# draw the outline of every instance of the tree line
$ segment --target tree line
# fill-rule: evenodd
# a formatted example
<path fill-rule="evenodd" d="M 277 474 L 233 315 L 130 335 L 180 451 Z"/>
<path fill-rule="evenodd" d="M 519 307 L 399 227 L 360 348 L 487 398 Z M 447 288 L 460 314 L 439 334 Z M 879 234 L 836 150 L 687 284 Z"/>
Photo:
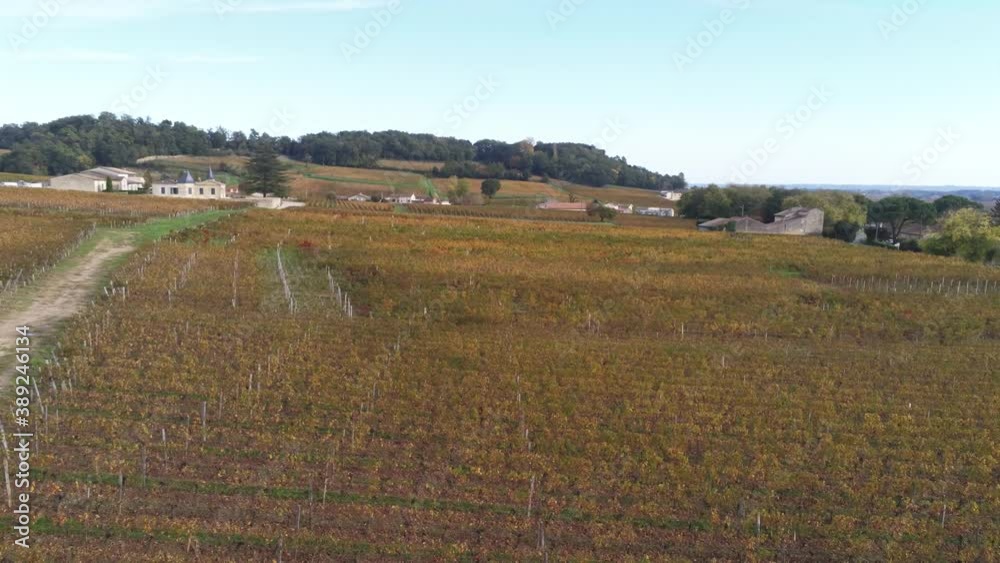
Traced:
<path fill-rule="evenodd" d="M 701 220 L 745 216 L 771 223 L 778 212 L 793 207 L 819 208 L 825 212 L 824 235 L 849 242 L 855 242 L 863 229 L 868 244 L 898 246 L 902 249 L 948 256 L 959 256 L 971 261 L 982 262 L 1000 261 L 1000 201 L 989 211 L 982 205 L 965 197 L 948 195 L 931 202 L 908 196 L 892 196 L 874 201 L 863 195 L 840 191 L 815 191 L 767 186 L 710 186 L 687 191 L 678 204 L 679 213 L 684 217 Z"/>
<path fill-rule="evenodd" d="M 205 130 L 182 122 L 160 121 L 103 113 L 96 117 L 87 115 L 69 117 L 46 123 L 7 124 L 0 127 L 0 148 L 12 151 L 0 158 L 0 171 L 25 174 L 56 176 L 98 166 L 131 166 L 140 158 L 156 155 L 186 155 L 201 156 L 229 154 L 252 155 L 263 141 L 271 144 L 277 154 L 308 163 L 365 168 L 376 168 L 382 160 L 441 162 L 432 174 L 443 177 L 456 176 L 483 179 L 526 180 L 535 177 L 560 180 L 594 186 L 617 185 L 647 189 L 684 189 L 687 185 L 683 174 L 665 175 L 631 164 L 623 157 L 613 157 L 595 146 L 571 143 L 545 143 L 529 140 L 513 143 L 494 140 L 469 141 L 455 138 L 395 131 L 370 132 L 364 131 L 324 132 L 304 135 L 296 140 L 287 136 L 271 137 L 251 129 L 250 134 L 218 128 Z"/>

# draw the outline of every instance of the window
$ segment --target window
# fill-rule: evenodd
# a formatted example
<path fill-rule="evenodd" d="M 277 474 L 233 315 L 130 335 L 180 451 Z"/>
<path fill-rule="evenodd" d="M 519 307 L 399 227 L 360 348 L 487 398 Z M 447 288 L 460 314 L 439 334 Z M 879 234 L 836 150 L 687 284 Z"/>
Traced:
<path fill-rule="evenodd" d="M 178 188 L 174 187 L 176 188 L 171 188 L 171 194 L 174 195 L 179 195 L 179 191 Z"/>
<path fill-rule="evenodd" d="M 161 195 L 165 195 L 166 191 L 167 190 L 163 187 L 161 187 L 160 190 Z"/>
<path fill-rule="evenodd" d="M 189 194 L 187 195 L 192 195 L 192 188 L 188 188 L 187 193 Z"/>
<path fill-rule="evenodd" d="M 217 189 L 213 188 L 211 190 L 211 195 L 216 195 L 216 190 Z"/>
<path fill-rule="evenodd" d="M 204 195 L 204 188 L 199 188 L 199 195 Z"/>

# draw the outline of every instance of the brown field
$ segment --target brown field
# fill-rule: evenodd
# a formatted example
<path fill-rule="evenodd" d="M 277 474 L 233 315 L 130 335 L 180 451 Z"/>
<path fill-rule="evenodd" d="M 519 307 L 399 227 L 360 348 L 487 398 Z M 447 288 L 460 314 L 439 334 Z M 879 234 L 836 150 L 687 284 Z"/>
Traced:
<path fill-rule="evenodd" d="M 534 182 L 503 180 L 501 189 L 496 199 L 501 200 L 507 198 L 527 198 L 536 197 L 540 199 L 554 199 L 560 201 L 569 201 L 569 194 L 556 186 L 539 182 Z M 439 178 L 432 181 L 439 192 L 443 194 L 454 187 L 454 179 L 446 178 Z M 471 192 L 479 192 L 483 180 L 473 179 L 467 179 Z"/>
<path fill-rule="evenodd" d="M 371 196 L 375 195 L 395 193 L 392 187 L 387 185 L 383 186 L 365 183 L 332 181 L 307 177 L 300 175 L 296 175 L 291 178 L 291 195 L 305 200 L 322 199 L 332 194 L 340 196 L 351 196 L 361 193 Z"/>
<path fill-rule="evenodd" d="M 597 199 L 603 202 L 610 203 L 632 204 L 640 206 L 653 207 L 674 207 L 676 203 L 663 199 L 657 191 L 613 186 L 598 188 L 576 185 L 567 185 L 566 190 L 574 194 L 581 200 L 588 200 Z"/>
<path fill-rule="evenodd" d="M 390 185 L 415 184 L 422 176 L 414 173 L 384 170 L 315 165 L 290 161 L 292 171 L 299 174 L 348 180 L 356 180 L 369 183 Z"/>
<path fill-rule="evenodd" d="M 692 231 L 696 230 L 698 221 L 694 220 L 679 218 L 669 218 L 619 214 L 614 220 L 615 224 L 631 227 L 638 227 L 687 230 Z"/>
<path fill-rule="evenodd" d="M 397 170 L 404 170 L 418 172 L 431 172 L 435 167 L 440 168 L 444 167 L 444 162 L 422 161 L 416 161 L 394 160 L 385 159 L 378 162 L 378 168 Z"/>

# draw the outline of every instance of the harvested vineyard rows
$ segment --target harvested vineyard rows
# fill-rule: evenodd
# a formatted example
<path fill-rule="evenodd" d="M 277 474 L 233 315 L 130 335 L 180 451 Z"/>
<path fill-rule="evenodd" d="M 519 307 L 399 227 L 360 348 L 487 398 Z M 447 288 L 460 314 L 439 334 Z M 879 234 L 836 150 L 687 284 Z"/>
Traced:
<path fill-rule="evenodd" d="M 229 202 L 164 198 L 151 196 L 116 194 L 104 194 L 44 189 L 1 189 L 0 194 L 0 209 L 41 210 L 63 214 L 81 214 L 95 217 L 102 225 L 112 218 L 129 220 L 185 214 L 218 209 L 234 209 L 245 206 L 237 202 Z"/>
<path fill-rule="evenodd" d="M 93 223 L 83 218 L 61 217 L 46 215 L 37 215 L 15 214 L 0 209 L 0 304 L 5 295 L 16 290 L 18 286 L 25 284 L 41 271 L 52 266 L 66 255 L 69 250 L 81 242 L 93 228 Z"/>
<path fill-rule="evenodd" d="M 1000 495 L 995 486 L 998 445 L 1000 296 L 865 293 L 827 283 L 873 262 L 867 250 L 820 240 L 726 237 L 663 229 L 311 209 L 281 214 L 252 211 L 142 249 L 114 274 L 112 284 L 129 290 L 101 300 L 70 326 L 41 382 L 49 423 L 41 424 L 40 511 L 50 524 L 40 544 L 43 554 L 116 552 L 121 558 L 151 553 L 217 558 L 316 560 L 354 559 L 487 560 L 852 559 L 988 559 L 995 556 Z M 921 279 L 1000 279 L 996 271 L 928 257 L 882 253 L 874 270 Z M 347 316 L 329 281 L 350 294 L 358 315 Z"/>

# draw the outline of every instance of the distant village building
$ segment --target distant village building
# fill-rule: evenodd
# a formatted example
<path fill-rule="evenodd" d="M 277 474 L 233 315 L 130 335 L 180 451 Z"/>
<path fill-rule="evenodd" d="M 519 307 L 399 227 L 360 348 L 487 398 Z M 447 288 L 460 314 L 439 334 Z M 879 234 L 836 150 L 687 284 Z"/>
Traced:
<path fill-rule="evenodd" d="M 372 198 L 366 194 L 360 193 L 358 194 L 347 198 L 347 201 L 354 202 L 370 202 Z"/>
<path fill-rule="evenodd" d="M 27 182 L 23 181 L 4 182 L 0 183 L 0 187 L 21 188 L 40 188 L 44 187 L 44 183 L 40 182 Z"/>
<path fill-rule="evenodd" d="M 385 202 L 400 204 L 405 205 L 421 203 L 425 201 L 414 194 L 407 196 L 390 196 L 385 198 Z"/>
<path fill-rule="evenodd" d="M 144 180 L 141 174 L 129 170 L 110 167 L 99 167 L 81 172 L 50 178 L 49 187 L 60 190 L 92 192 L 101 192 L 106 191 L 109 179 L 113 191 L 137 192 L 144 189 Z"/>
<path fill-rule="evenodd" d="M 157 196 L 168 197 L 177 197 L 201 199 L 226 199 L 228 195 L 225 184 L 218 181 L 214 178 L 214 173 L 210 166 L 207 180 L 195 181 L 190 171 L 184 171 L 175 183 L 154 183 L 152 193 Z"/>
<path fill-rule="evenodd" d="M 774 223 L 765 223 L 749 217 L 720 218 L 702 223 L 698 225 L 700 231 L 730 231 L 744 233 L 769 234 L 801 236 L 822 236 L 825 218 L 825 213 L 820 209 L 812 208 L 794 207 L 776 214 Z"/>
<path fill-rule="evenodd" d="M 635 206 L 631 204 L 628 205 L 615 203 L 605 203 L 604 206 L 611 209 L 620 214 L 626 214 L 626 215 L 635 213 Z"/>
<path fill-rule="evenodd" d="M 673 208 L 647 207 L 641 207 L 636 209 L 636 214 L 644 216 L 666 217 L 669 218 L 675 217 L 676 213 Z"/>
<path fill-rule="evenodd" d="M 679 201 L 683 196 L 685 192 L 681 191 L 661 191 L 660 194 L 663 198 L 669 201 Z"/>
<path fill-rule="evenodd" d="M 568 202 L 548 201 L 539 205 L 537 209 L 557 211 L 578 212 L 587 212 L 588 208 L 588 204 L 584 202 Z"/>

